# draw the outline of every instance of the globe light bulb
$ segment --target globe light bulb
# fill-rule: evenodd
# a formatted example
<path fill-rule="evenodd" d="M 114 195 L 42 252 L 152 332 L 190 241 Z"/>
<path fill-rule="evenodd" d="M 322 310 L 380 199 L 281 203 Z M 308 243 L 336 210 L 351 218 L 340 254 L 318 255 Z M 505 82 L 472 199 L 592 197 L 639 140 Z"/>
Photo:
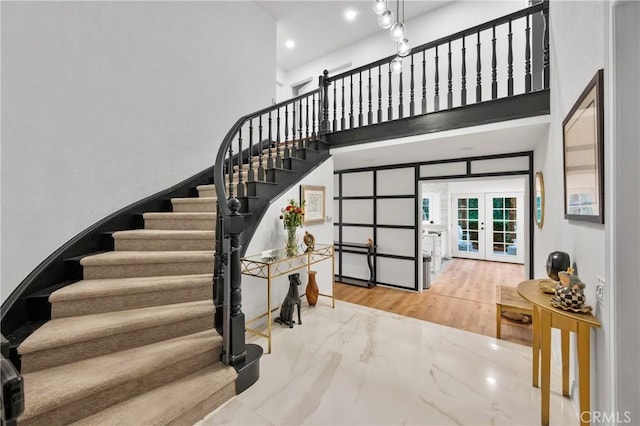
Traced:
<path fill-rule="evenodd" d="M 397 43 L 397 50 L 398 56 L 403 57 L 404 57 L 408 56 L 411 51 L 411 48 L 407 39 L 405 38 L 403 39 Z"/>
<path fill-rule="evenodd" d="M 392 12 L 388 10 L 384 10 L 379 16 L 378 19 L 378 23 L 381 28 L 386 29 L 390 28 L 392 25 L 394 21 L 394 17 Z"/>
<path fill-rule="evenodd" d="M 402 58 L 401 58 L 397 56 L 391 61 L 390 66 L 392 73 L 396 74 L 400 74 L 402 70 Z"/>
<path fill-rule="evenodd" d="M 375 0 L 373 5 L 372 7 L 374 12 L 378 15 L 382 14 L 386 9 L 386 7 L 385 0 Z"/>
<path fill-rule="evenodd" d="M 405 27 L 403 23 L 398 22 L 392 25 L 390 31 L 390 36 L 392 40 L 396 42 L 400 42 L 405 36 Z"/>

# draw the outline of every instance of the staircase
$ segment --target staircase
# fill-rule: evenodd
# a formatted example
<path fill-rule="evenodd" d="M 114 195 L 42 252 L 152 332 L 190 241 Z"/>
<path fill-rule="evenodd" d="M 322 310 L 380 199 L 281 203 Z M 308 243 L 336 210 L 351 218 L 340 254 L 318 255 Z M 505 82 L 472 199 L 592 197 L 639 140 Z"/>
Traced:
<path fill-rule="evenodd" d="M 193 424 L 238 392 L 238 369 L 221 363 L 223 340 L 214 327 L 213 276 L 217 200 L 215 184 L 198 184 L 191 192 L 198 196 L 170 198 L 170 212 L 144 212 L 138 216 L 144 228 L 120 230 L 108 233 L 113 249 L 64 260 L 70 275 L 68 282 L 54 285 L 47 294 L 52 316 L 30 334 L 20 330 L 15 334 L 29 334 L 17 347 L 25 391 L 25 410 L 19 424 L 60 425 L 73 423 L 90 425 Z M 330 155 L 320 141 L 307 142 L 307 148 L 301 147 L 296 157 L 278 163 L 284 167 L 268 167 L 262 180 L 248 178 L 257 174 L 259 157 L 236 164 L 225 178 L 225 186 L 246 194 L 240 198 L 248 234 L 255 227 L 274 194 L 282 192 Z M 284 152 L 284 144 L 272 143 L 272 152 Z M 266 165 L 269 149 L 264 148 L 263 160 Z M 9 336 L 15 347 L 20 336 Z"/>
<path fill-rule="evenodd" d="M 212 328 L 214 309 L 212 299 L 213 266 L 215 238 L 215 198 L 210 196 L 212 186 L 204 185 L 199 197 L 171 199 L 172 211 L 143 213 L 144 229 L 113 232 L 114 250 L 81 257 L 78 262 L 82 269 L 83 279 L 53 292 L 49 297 L 52 318 L 24 340 L 18 349 L 24 378 L 26 407 L 19 423 L 53 425 L 77 422 L 81 424 L 192 424 L 235 394 L 236 370 L 220 362 L 222 339 Z"/>

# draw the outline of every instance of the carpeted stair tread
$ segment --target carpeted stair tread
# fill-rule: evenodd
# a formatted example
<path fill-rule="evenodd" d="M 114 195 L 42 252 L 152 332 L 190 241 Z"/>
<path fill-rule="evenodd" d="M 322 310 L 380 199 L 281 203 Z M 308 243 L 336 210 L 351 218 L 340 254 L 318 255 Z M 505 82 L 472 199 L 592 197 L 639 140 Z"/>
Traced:
<path fill-rule="evenodd" d="M 235 395 L 235 382 L 237 374 L 233 367 L 228 367 L 221 363 L 216 363 L 184 378 L 160 387 L 102 411 L 81 420 L 73 425 L 93 426 L 112 425 L 126 426 L 179 424 L 190 425 L 202 418 L 227 400 Z"/>
<path fill-rule="evenodd" d="M 152 238 L 178 240 L 189 239 L 215 240 L 215 231 L 199 230 L 173 230 L 151 229 L 138 229 L 134 230 L 118 231 L 112 234 L 114 239 L 148 239 Z"/>
<path fill-rule="evenodd" d="M 213 314 L 213 302 L 209 300 L 175 304 L 129 310 L 55 319 L 50 320 L 32 334 L 19 346 L 18 350 L 21 355 L 99 338 L 151 327 L 206 315 Z"/>
<path fill-rule="evenodd" d="M 204 185 L 199 185 L 196 187 L 197 191 L 215 191 L 215 184 L 202 184 Z M 208 197 L 200 197 L 203 198 L 210 198 Z"/>
<path fill-rule="evenodd" d="M 24 395 L 26 403 L 24 414 L 21 418 L 21 424 L 27 424 L 31 421 L 36 424 L 68 424 L 133 397 L 216 363 L 221 349 L 222 338 L 213 330 L 201 332 L 127 350 L 75 362 L 57 367 L 30 373 L 24 375 Z"/>
<path fill-rule="evenodd" d="M 216 205 L 217 197 L 192 197 L 190 198 L 175 198 L 171 199 L 172 206 L 174 212 L 216 212 Z"/>
<path fill-rule="evenodd" d="M 49 296 L 53 318 L 60 318 L 106 312 L 111 312 L 155 306 L 201 300 L 212 300 L 212 274 L 198 274 L 192 275 L 154 276 L 150 277 L 83 280 L 64 287 L 56 291 Z"/>
<path fill-rule="evenodd" d="M 59 289 L 50 295 L 49 300 L 51 304 L 64 301 L 106 297 L 116 295 L 128 295 L 159 291 L 164 288 L 169 290 L 181 287 L 192 287 L 204 285 L 212 285 L 213 274 L 198 274 L 196 275 L 149 277 L 106 279 L 83 280 Z"/>
<path fill-rule="evenodd" d="M 143 217 L 146 221 L 146 219 L 185 220 L 183 219 L 194 220 L 215 220 L 217 214 L 213 212 L 149 212 L 147 213 L 143 213 Z"/>
<path fill-rule="evenodd" d="M 81 265 L 85 267 L 90 266 L 136 265 L 141 264 L 194 262 L 200 262 L 213 261 L 214 251 L 161 251 L 157 252 L 145 251 L 113 251 L 87 256 L 80 260 Z"/>

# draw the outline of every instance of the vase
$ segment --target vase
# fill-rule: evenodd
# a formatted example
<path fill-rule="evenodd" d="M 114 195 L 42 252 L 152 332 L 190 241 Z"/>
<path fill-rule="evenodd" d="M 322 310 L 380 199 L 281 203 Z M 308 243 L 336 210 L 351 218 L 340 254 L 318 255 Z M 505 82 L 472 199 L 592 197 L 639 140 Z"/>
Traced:
<path fill-rule="evenodd" d="M 306 288 L 305 293 L 309 306 L 315 306 L 317 302 L 319 294 L 319 289 L 316 280 L 316 275 L 317 271 L 308 271 L 308 282 Z"/>
<path fill-rule="evenodd" d="M 286 255 L 289 257 L 293 256 L 297 254 L 297 250 L 298 242 L 296 232 L 296 227 L 290 227 L 286 228 L 287 232 L 286 247 L 285 245 Z"/>

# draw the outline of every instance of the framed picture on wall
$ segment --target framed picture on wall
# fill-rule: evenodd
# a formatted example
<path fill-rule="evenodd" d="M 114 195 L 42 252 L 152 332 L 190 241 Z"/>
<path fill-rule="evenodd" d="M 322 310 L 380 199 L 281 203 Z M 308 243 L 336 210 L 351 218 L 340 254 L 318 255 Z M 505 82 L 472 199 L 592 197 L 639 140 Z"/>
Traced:
<path fill-rule="evenodd" d="M 604 223 L 604 177 L 603 173 L 604 161 L 604 126 L 603 71 L 601 68 L 587 86 L 564 120 L 563 125 L 564 185 L 564 219 Z"/>
<path fill-rule="evenodd" d="M 325 186 L 317 186 L 301 185 L 300 193 L 301 203 L 304 203 L 305 208 L 305 212 L 303 220 L 303 224 L 321 223 L 325 222 Z"/>

